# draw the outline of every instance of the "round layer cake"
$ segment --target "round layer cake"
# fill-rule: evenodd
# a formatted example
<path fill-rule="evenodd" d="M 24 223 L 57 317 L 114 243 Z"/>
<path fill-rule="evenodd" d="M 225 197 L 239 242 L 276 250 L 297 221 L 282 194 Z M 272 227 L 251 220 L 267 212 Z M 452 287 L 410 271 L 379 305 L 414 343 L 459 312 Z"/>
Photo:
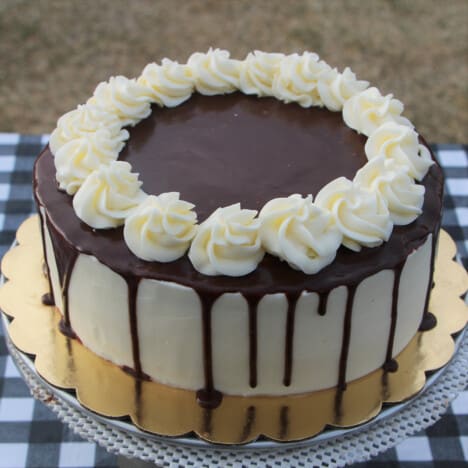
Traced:
<path fill-rule="evenodd" d="M 440 221 L 443 180 L 440 167 L 431 161 L 417 175 L 408 164 L 393 187 L 383 182 L 361 188 L 371 171 L 362 172 L 370 160 L 367 143 L 378 141 L 379 126 L 386 123 L 387 113 L 383 112 L 374 128 L 350 128 L 346 104 L 367 91 L 359 88 L 331 102 L 328 93 L 343 75 L 313 58 L 314 67 L 321 64 L 309 80 L 312 85 L 297 93 L 281 94 L 282 62 L 294 57 L 303 65 L 306 56 L 274 56 L 271 78 L 261 81 L 273 91 L 247 85 L 249 59 L 238 61 L 211 49 L 202 59 L 210 58 L 209 79 L 191 58 L 186 66 L 167 61 L 152 68 L 167 75 L 177 65 L 190 83 L 190 92 L 175 101 L 160 97 L 166 83 L 157 75 L 151 83 L 149 71 L 131 85 L 140 86 L 135 100 L 142 106 L 133 122 L 124 114 L 130 103 L 112 93 L 126 106 L 104 106 L 98 89 L 86 107 L 120 118 L 120 144 L 112 158 L 127 162 L 143 183 L 134 204 L 107 226 L 99 224 L 104 217 L 96 211 L 111 200 L 113 187 L 84 194 L 98 171 L 104 171 L 100 152 L 91 144 L 71 147 L 96 130 L 96 123 L 65 132 L 61 123 L 34 165 L 34 192 L 41 218 L 46 263 L 51 287 L 51 299 L 63 315 L 62 331 L 100 355 L 141 378 L 150 378 L 168 385 L 196 391 L 201 404 L 217 406 L 223 393 L 237 395 L 288 395 L 335 387 L 343 392 L 347 383 L 382 367 L 386 372 L 398 370 L 394 359 L 430 317 L 427 311 L 436 242 Z M 152 217 L 138 218 L 138 211 L 150 194 L 173 194 L 193 204 L 197 217 L 177 259 L 164 254 L 168 230 L 140 234 L 161 210 L 159 203 L 165 197 L 152 197 Z M 255 237 L 255 255 L 249 253 L 248 271 L 241 270 L 244 242 L 251 244 L 227 215 L 219 221 L 223 209 L 248 212 Z M 325 226 L 316 236 L 316 218 L 301 221 L 302 212 L 293 214 L 300 225 L 288 239 L 290 203 L 298 201 L 326 218 Z M 336 181 L 353 184 L 376 198 L 385 213 L 385 217 L 370 203 L 346 199 L 346 189 L 326 195 Z M 378 158 L 384 159 L 387 154 L 401 161 L 407 150 L 404 139 L 390 139 L 390 145 L 380 147 Z M 211 80 L 227 64 L 237 69 L 238 82 Z M 408 199 L 411 190 L 420 195 L 419 206 L 408 211 L 394 207 Z M 370 240 L 367 232 L 375 217 L 389 229 Z M 62 169 L 62 161 L 73 161 L 84 173 L 79 180 Z M 205 250 L 220 228 L 227 240 L 218 243 L 203 257 L 199 252 L 200 244 Z M 390 125 L 407 126 L 407 131 L 417 134 L 399 112 Z M 290 252 L 310 239 L 311 246 L 302 257 Z M 281 204 L 282 216 L 271 218 L 268 209 L 274 203 Z M 340 194 L 349 206 L 327 211 Z M 155 238 L 154 258 L 148 259 L 147 241 Z M 419 136 L 417 156 L 430 151 Z M 332 239 L 338 239 L 336 248 L 321 254 Z M 99 155 L 95 168 L 85 164 L 95 153 Z M 135 243 L 134 229 L 145 243 Z M 301 71 L 293 68 L 292 83 Z M 184 87 L 175 79 L 177 92 Z M 278 234 L 286 232 L 287 244 Z"/>

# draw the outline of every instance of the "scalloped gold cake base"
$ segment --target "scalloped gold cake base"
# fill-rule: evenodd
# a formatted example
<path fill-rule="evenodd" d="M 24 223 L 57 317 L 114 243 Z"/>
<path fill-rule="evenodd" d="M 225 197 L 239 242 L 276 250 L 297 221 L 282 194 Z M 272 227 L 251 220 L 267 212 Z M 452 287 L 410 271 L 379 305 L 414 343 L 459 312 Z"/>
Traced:
<path fill-rule="evenodd" d="M 43 259 L 38 217 L 34 215 L 21 225 L 17 233 L 18 244 L 5 255 L 2 262 L 2 272 L 9 281 L 0 288 L 0 307 L 13 320 L 9 327 L 10 338 L 21 351 L 35 356 L 36 369 L 43 378 L 51 384 L 61 388 L 75 390 L 80 403 L 85 407 L 106 417 L 118 417 L 129 416 L 136 426 L 148 432 L 168 436 L 178 436 L 194 432 L 206 441 L 228 444 L 246 443 L 263 435 L 274 440 L 290 441 L 313 437 L 327 426 L 348 427 L 364 423 L 379 413 L 383 403 L 396 403 L 412 397 L 423 388 L 426 380 L 425 372 L 440 368 L 449 361 L 454 351 L 454 342 L 451 335 L 463 329 L 468 319 L 468 308 L 460 297 L 468 288 L 468 276 L 463 268 L 453 260 L 456 253 L 455 244 L 445 231 L 441 231 L 434 275 L 435 284 L 430 297 L 430 310 L 437 318 L 437 326 L 431 330 L 418 333 L 398 356 L 399 370 L 395 373 L 384 373 L 381 369 L 348 384 L 346 391 L 338 392 L 335 388 L 311 393 L 282 397 L 240 397 L 225 395 L 221 405 L 213 410 L 201 408 L 196 401 L 195 392 L 166 386 L 152 381 L 139 381 L 110 362 L 95 355 L 77 340 L 66 337 L 59 330 L 60 312 L 54 307 L 43 305 L 41 299 L 48 290 L 48 283 L 42 272 Z"/>

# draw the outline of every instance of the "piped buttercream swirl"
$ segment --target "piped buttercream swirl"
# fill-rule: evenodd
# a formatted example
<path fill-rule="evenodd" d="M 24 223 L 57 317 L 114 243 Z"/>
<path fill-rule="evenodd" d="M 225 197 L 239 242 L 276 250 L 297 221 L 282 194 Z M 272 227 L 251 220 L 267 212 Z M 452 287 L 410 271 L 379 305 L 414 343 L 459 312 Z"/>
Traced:
<path fill-rule="evenodd" d="M 56 155 L 57 151 L 64 145 L 73 140 L 84 137 L 89 136 L 104 129 L 107 131 L 107 140 L 106 144 L 112 143 L 117 148 L 117 152 L 120 152 L 129 136 L 127 130 L 121 128 L 121 123 L 118 117 L 112 113 L 93 105 L 80 105 L 75 109 L 63 115 L 58 119 L 57 126 L 51 134 L 49 144 L 52 154 Z"/>
<path fill-rule="evenodd" d="M 120 142 L 112 138 L 109 132 L 105 127 L 97 131 L 69 141 L 58 149 L 55 154 L 54 161 L 56 169 L 56 178 L 59 184 L 59 188 L 65 191 L 72 196 L 80 187 L 89 174 L 98 168 L 101 164 L 107 164 L 117 159 L 121 146 Z"/>
<path fill-rule="evenodd" d="M 382 96 L 377 88 L 371 87 L 351 97 L 344 103 L 343 110 L 343 118 L 347 126 L 367 136 L 374 132 L 378 127 L 387 122 L 393 122 L 411 127 L 410 121 L 401 115 L 404 109 L 402 102 L 393 98 L 392 94 Z"/>
<path fill-rule="evenodd" d="M 427 147 L 419 143 L 418 134 L 410 127 L 393 122 L 389 122 L 382 125 L 371 134 L 365 145 L 365 151 L 366 155 L 369 160 L 381 156 L 393 160 L 400 165 L 406 168 L 409 175 L 419 181 L 424 177 L 427 172 L 429 167 L 434 163 Z"/>
<path fill-rule="evenodd" d="M 297 193 L 286 198 L 279 198 L 269 201 L 262 209 L 259 215 L 261 222 L 260 232 L 262 241 L 266 251 L 288 262 L 291 267 L 307 274 L 315 274 L 334 260 L 338 248 L 342 240 L 342 234 L 335 224 L 330 212 L 322 209 L 312 203 L 312 196 L 310 195 L 304 198 Z"/>
<path fill-rule="evenodd" d="M 134 79 L 129 79 L 123 76 L 116 76 L 110 78 L 108 82 L 101 82 L 96 88 L 92 97 L 88 100 L 87 104 L 94 105 L 104 110 L 112 113 L 118 117 L 122 126 L 130 125 L 134 125 L 143 119 L 149 116 L 151 112 L 150 104 L 146 89 Z"/>
<path fill-rule="evenodd" d="M 339 229 L 343 235 L 343 245 L 354 251 L 360 251 L 362 246 L 369 247 L 375 247 L 388 240 L 391 234 L 393 227 L 388 209 L 384 199 L 379 193 L 362 187 L 346 178 L 340 177 L 327 184 L 316 196 L 315 204 L 325 210 L 331 212 Z"/>
<path fill-rule="evenodd" d="M 100 165 L 97 169 L 90 173 L 73 198 L 73 206 L 77 215 L 83 222 L 96 229 L 103 229 L 116 227 L 124 224 L 126 218 L 144 197 L 144 193 L 140 188 L 142 183 L 138 179 L 138 174 L 132 173 L 130 164 L 123 161 L 113 161 L 106 165 Z"/>
<path fill-rule="evenodd" d="M 330 79 L 333 72 L 330 66 L 323 61 L 319 60 L 318 54 L 305 52 L 301 55 L 293 54 L 286 56 L 280 61 L 278 69 L 274 77 L 272 85 L 273 95 L 278 99 L 286 103 L 292 102 L 296 102 L 303 107 L 309 107 L 314 105 L 319 106 L 323 105 L 318 89 L 318 81 Z"/>
<path fill-rule="evenodd" d="M 208 95 L 228 94 L 236 91 L 239 87 L 239 81 L 241 66 L 241 61 L 230 58 L 230 53 L 225 50 L 210 48 L 207 53 L 195 53 L 191 55 L 187 63 L 191 70 L 196 90 L 201 94 Z"/>
<path fill-rule="evenodd" d="M 260 97 L 273 95 L 272 87 L 273 81 L 278 69 L 280 62 L 284 58 L 284 54 L 278 53 L 267 53 L 259 51 L 255 51 L 248 54 L 241 67 L 240 76 L 239 89 L 245 94 L 254 94 Z"/>
<path fill-rule="evenodd" d="M 193 240 L 188 255 L 195 269 L 203 274 L 208 275 L 244 276 L 256 269 L 264 254 L 259 235 L 260 221 L 256 217 L 257 211 L 241 209 L 240 204 L 236 204 L 218 209 L 207 219 L 201 223 Z"/>
<path fill-rule="evenodd" d="M 421 214 L 425 190 L 424 186 L 415 183 L 403 166 L 393 159 L 388 159 L 383 156 L 378 156 L 372 160 L 357 172 L 353 182 L 359 185 L 374 192 L 378 192 L 385 201 L 388 207 L 392 221 L 396 225 L 406 225 L 412 222 Z"/>
<path fill-rule="evenodd" d="M 158 196 L 150 195 L 139 204 L 125 220 L 124 232 L 124 239 L 129 249 L 139 258 L 148 261 L 171 262 L 185 254 L 196 232 L 196 224 L 197 218 L 196 213 L 192 211 L 194 205 L 180 199 L 179 193 L 175 192 L 163 193 Z"/>
<path fill-rule="evenodd" d="M 369 84 L 367 81 L 357 80 L 356 75 L 352 72 L 350 68 L 346 68 L 341 74 L 335 69 L 325 75 L 323 79 L 319 80 L 317 86 L 319 95 L 323 105 L 332 111 L 340 111 L 343 107 L 344 103 L 350 98 L 366 89 Z"/>
<path fill-rule="evenodd" d="M 191 70 L 187 65 L 183 64 L 164 58 L 161 64 L 152 63 L 147 65 L 138 79 L 138 83 L 144 87 L 150 100 L 161 106 L 170 107 L 174 107 L 179 105 L 191 97 L 194 89 L 194 85 Z"/>

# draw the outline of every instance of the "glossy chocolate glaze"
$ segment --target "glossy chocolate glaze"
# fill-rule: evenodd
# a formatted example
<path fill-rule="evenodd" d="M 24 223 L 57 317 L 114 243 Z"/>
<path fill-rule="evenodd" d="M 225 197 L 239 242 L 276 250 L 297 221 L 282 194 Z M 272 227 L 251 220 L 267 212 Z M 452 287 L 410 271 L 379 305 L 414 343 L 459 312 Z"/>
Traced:
<path fill-rule="evenodd" d="M 130 161 L 135 171 L 140 171 L 147 193 L 179 191 L 183 199 L 196 203 L 199 220 L 203 220 L 217 207 L 241 201 L 243 208 L 258 209 L 269 199 L 294 193 L 316 194 L 321 187 L 338 176 L 353 178 L 355 171 L 365 164 L 364 145 L 366 139 L 344 126 L 340 114 L 314 108 L 304 110 L 295 104 L 285 105 L 273 99 L 258 99 L 237 94 L 229 96 L 206 97 L 195 95 L 186 103 L 174 109 L 153 109 L 152 116 L 131 129 L 131 138 L 120 158 Z M 66 292 L 74 260 L 79 252 L 92 255 L 126 280 L 129 288 L 129 316 L 134 362 L 133 373 L 140 378 L 146 378 L 141 369 L 135 305 L 138 281 L 143 277 L 176 282 L 192 288 L 199 294 L 202 313 L 202 342 L 205 384 L 197 394 L 200 405 L 214 409 L 223 399 L 214 382 L 211 316 L 212 306 L 224 292 L 238 292 L 244 296 L 249 306 L 248 334 L 249 338 L 250 386 L 257 386 L 257 304 L 265 294 L 284 292 L 288 301 L 284 359 L 284 385 L 289 387 L 294 378 L 293 358 L 295 314 L 295 304 L 302 291 L 319 293 L 319 314 L 324 316 L 329 290 L 342 285 L 348 288 L 340 362 L 338 370 L 336 408 L 338 418 L 345 384 L 355 288 L 363 279 L 384 269 L 393 269 L 395 273 L 392 312 L 385 366 L 393 367 L 390 359 L 397 314 L 399 272 L 409 254 L 423 244 L 429 234 L 433 234 L 432 265 L 441 207 L 443 179 L 440 167 L 434 164 L 422 182 L 426 189 L 423 212 L 411 225 L 395 227 L 389 241 L 376 248 L 363 248 L 358 254 L 341 247 L 333 263 L 314 275 L 307 275 L 293 269 L 273 256 L 267 255 L 254 272 L 241 278 L 204 276 L 193 269 L 186 256 L 172 263 L 149 263 L 136 258 L 125 246 L 121 228 L 95 231 L 78 220 L 72 208 L 72 198 L 56 188 L 54 159 L 46 147 L 36 162 L 34 173 L 34 191 L 38 205 L 46 207 L 46 221 L 54 246 L 65 303 L 65 322 L 69 322 Z M 282 419 L 287 420 L 287 407 Z"/>
<path fill-rule="evenodd" d="M 341 114 L 317 108 L 304 109 L 297 105 L 286 105 L 273 98 L 260 99 L 237 93 L 231 95 L 206 97 L 196 94 L 183 105 L 170 109 L 153 108 L 152 115 L 130 130 L 130 138 L 119 158 L 131 163 L 134 171 L 139 172 L 145 192 L 156 194 L 172 191 L 180 192 L 182 199 L 193 202 L 200 222 L 218 208 L 240 202 L 243 208 L 259 209 L 272 198 L 291 195 L 292 193 L 315 194 L 328 182 L 340 175 L 352 178 L 356 171 L 367 161 L 363 149 L 365 139 L 342 123 Z"/>

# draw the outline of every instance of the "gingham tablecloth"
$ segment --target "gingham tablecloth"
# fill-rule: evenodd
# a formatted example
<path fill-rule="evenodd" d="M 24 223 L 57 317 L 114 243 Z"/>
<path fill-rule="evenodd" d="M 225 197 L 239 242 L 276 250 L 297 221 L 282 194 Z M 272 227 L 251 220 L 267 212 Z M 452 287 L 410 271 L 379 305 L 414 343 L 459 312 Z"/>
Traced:
<path fill-rule="evenodd" d="M 95 444 L 87 442 L 74 435 L 68 427 L 60 422 L 52 412 L 41 403 L 32 398 L 8 354 L 4 339 L 0 331 L 0 468 L 31 467 L 115 467 L 118 459 Z M 466 467 L 468 460 L 468 389 L 453 401 L 447 413 L 438 423 L 424 431 L 416 434 L 373 460 L 356 466 L 383 467 Z M 34 160 L 47 141 L 47 136 L 29 136 L 0 133 L 0 258 L 13 241 L 16 230 L 21 222 L 30 214 L 35 212 L 31 189 L 31 173 Z M 443 226 L 456 241 L 464 266 L 468 268 L 468 147 L 459 145 L 432 145 L 446 174 Z"/>

